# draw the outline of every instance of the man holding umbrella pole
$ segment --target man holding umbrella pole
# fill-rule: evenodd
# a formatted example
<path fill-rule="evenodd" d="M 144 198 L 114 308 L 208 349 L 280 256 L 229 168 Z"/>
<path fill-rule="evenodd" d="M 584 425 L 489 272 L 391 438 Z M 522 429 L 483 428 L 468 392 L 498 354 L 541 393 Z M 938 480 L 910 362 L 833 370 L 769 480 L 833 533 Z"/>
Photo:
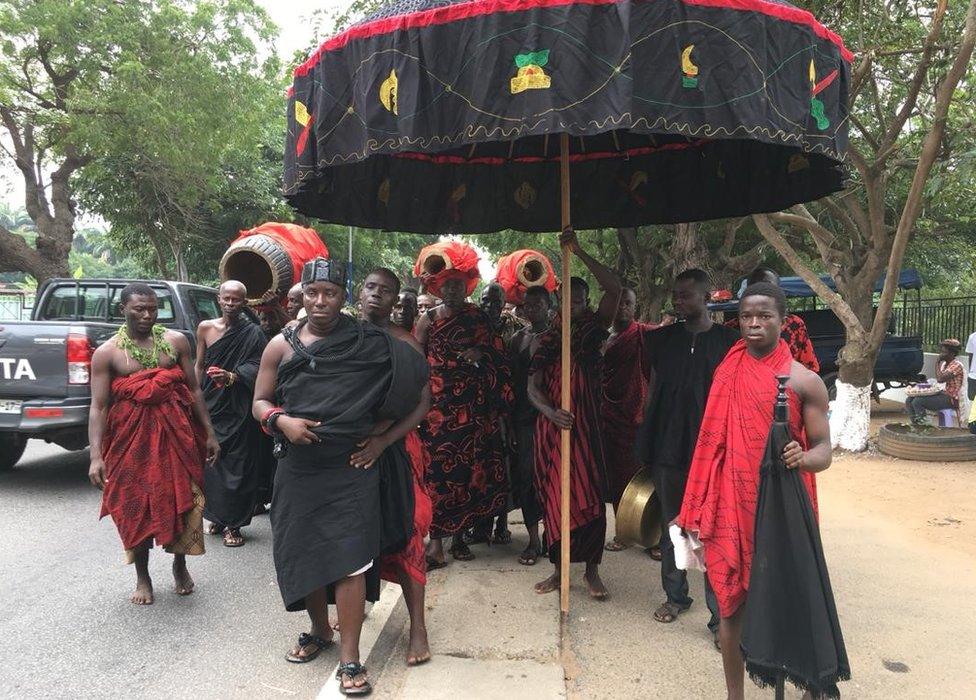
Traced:
<path fill-rule="evenodd" d="M 755 539 L 754 528 L 761 467 L 777 394 L 777 375 L 789 375 L 787 388 L 791 439 L 781 453 L 787 469 L 798 469 L 816 514 L 816 484 L 814 474 L 830 466 L 831 450 L 827 417 L 828 394 L 821 378 L 793 359 L 788 346 L 780 337 L 786 312 L 784 292 L 770 283 L 757 283 L 745 289 L 740 300 L 739 318 L 742 335 L 715 372 L 692 463 L 682 509 L 675 523 L 701 540 L 706 574 L 717 597 L 721 616 L 719 632 L 728 696 L 732 700 L 744 698 L 744 662 L 741 644 Z"/>

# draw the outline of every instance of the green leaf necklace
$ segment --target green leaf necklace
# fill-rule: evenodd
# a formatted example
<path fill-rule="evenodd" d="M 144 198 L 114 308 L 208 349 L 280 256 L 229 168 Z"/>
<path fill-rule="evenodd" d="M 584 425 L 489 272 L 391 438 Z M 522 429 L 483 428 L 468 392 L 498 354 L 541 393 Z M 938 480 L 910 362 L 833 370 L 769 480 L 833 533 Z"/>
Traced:
<path fill-rule="evenodd" d="M 153 343 L 151 350 L 139 347 L 130 336 L 126 325 L 122 325 L 116 335 L 116 344 L 130 357 L 146 369 L 157 368 L 159 364 L 159 355 L 164 354 L 175 359 L 175 353 L 170 343 L 165 340 L 165 327 L 158 325 L 154 325 L 151 332 Z"/>

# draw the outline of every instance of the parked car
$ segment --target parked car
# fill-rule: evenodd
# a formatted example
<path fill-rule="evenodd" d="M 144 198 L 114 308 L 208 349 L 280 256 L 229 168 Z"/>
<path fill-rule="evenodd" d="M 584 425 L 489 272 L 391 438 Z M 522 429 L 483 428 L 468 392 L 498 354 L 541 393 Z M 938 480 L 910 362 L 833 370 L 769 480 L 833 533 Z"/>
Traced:
<path fill-rule="evenodd" d="M 90 404 L 90 368 L 93 351 L 112 336 L 123 322 L 119 296 L 122 289 L 133 280 L 111 279 L 50 279 L 41 286 L 29 321 L 0 321 L 0 471 L 12 468 L 22 455 L 28 439 L 39 438 L 71 450 L 82 449 L 88 445 L 87 421 Z M 220 316 L 216 290 L 198 285 L 159 280 L 143 280 L 155 290 L 159 301 L 158 324 L 184 333 L 195 348 L 195 330 L 200 321 Z"/>

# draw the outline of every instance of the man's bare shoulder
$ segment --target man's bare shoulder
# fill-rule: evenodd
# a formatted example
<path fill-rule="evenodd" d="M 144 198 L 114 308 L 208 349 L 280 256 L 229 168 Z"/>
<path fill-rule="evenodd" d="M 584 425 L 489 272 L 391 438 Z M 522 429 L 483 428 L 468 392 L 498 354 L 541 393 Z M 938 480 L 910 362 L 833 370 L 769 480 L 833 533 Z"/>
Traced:
<path fill-rule="evenodd" d="M 92 362 L 105 361 L 110 361 L 112 357 L 122 351 L 116 343 L 116 336 L 113 336 L 96 348 L 92 356 Z"/>
<path fill-rule="evenodd" d="M 189 350 L 189 342 L 186 336 L 181 332 L 169 329 L 166 329 L 164 333 L 163 339 L 171 345 L 177 351 Z"/>
<path fill-rule="evenodd" d="M 822 403 L 825 407 L 829 400 L 827 389 L 821 377 L 797 361 L 793 360 L 790 375 L 790 384 L 804 402 L 811 401 Z"/>

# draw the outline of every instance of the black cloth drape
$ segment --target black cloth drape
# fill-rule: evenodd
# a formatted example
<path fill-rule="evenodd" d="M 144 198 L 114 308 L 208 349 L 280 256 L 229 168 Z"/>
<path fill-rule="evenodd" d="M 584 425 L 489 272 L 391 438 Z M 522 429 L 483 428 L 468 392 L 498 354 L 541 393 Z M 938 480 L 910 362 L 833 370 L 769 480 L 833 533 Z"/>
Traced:
<path fill-rule="evenodd" d="M 205 367 L 216 366 L 235 373 L 237 378 L 234 384 L 220 388 L 204 374 L 202 389 L 212 424 L 221 449 L 217 463 L 204 471 L 206 506 L 203 515 L 209 520 L 230 528 L 239 528 L 250 523 L 260 487 L 270 459 L 270 445 L 251 413 L 254 385 L 262 353 L 268 341 L 260 327 L 246 319 L 242 319 L 237 325 L 227 330 L 223 336 L 205 350 Z"/>
<path fill-rule="evenodd" d="M 282 600 L 289 611 L 305 609 L 304 596 L 326 585 L 331 603 L 333 583 L 376 561 L 388 540 L 407 542 L 409 532 L 383 536 L 412 509 L 413 485 L 397 487 L 391 480 L 398 473 L 379 464 L 369 469 L 353 468 L 348 461 L 360 441 L 371 433 L 376 422 L 387 418 L 397 420 L 408 414 L 417 404 L 429 374 L 424 358 L 407 344 L 396 341 L 378 327 L 343 316 L 328 336 L 305 348 L 297 338 L 298 330 L 285 332 L 295 353 L 278 367 L 276 392 L 277 402 L 289 415 L 321 421 L 314 431 L 323 441 L 309 445 L 288 445 L 286 455 L 278 462 L 271 513 L 274 558 Z M 367 599 L 376 601 L 379 591 L 379 566 L 374 564 L 367 574 Z M 385 475 L 389 489 L 381 488 Z M 390 498 L 402 499 L 401 503 L 390 503 Z"/>
<path fill-rule="evenodd" d="M 797 472 L 786 468 L 781 456 L 784 447 L 791 439 L 787 423 L 773 422 L 761 468 L 761 479 L 755 519 L 755 543 L 742 641 L 742 647 L 749 676 L 761 687 L 774 686 L 781 676 L 801 689 L 811 691 L 815 697 L 840 698 L 837 682 L 850 679 L 850 668 L 836 610 L 819 531 L 808 494 Z"/>

